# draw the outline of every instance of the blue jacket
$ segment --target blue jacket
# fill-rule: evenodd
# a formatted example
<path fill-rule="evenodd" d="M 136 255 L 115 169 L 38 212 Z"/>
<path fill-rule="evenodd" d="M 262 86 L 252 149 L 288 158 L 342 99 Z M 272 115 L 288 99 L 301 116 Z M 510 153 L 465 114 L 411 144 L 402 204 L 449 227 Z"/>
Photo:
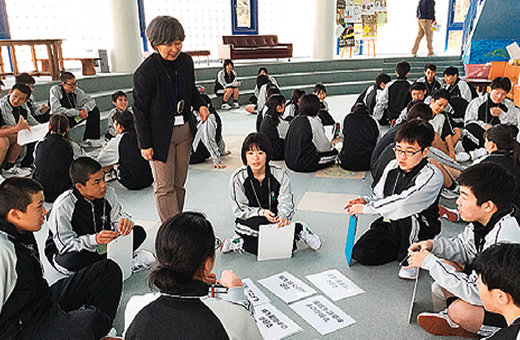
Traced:
<path fill-rule="evenodd" d="M 418 19 L 426 19 L 435 21 L 435 1 L 433 0 L 420 0 L 418 6 L 417 11 L 417 15 Z"/>

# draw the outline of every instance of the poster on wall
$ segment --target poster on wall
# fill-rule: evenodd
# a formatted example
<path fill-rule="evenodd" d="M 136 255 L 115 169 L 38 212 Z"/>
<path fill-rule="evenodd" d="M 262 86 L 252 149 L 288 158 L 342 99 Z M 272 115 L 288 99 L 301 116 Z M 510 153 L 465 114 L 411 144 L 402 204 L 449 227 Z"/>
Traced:
<path fill-rule="evenodd" d="M 344 19 L 345 23 L 360 23 L 361 21 L 361 0 L 347 0 L 346 2 L 346 6 L 344 12 Z"/>
<path fill-rule="evenodd" d="M 355 42 L 354 27 L 352 24 L 346 24 L 339 38 L 339 47 L 342 48 L 355 46 Z"/>
<path fill-rule="evenodd" d="M 375 1 L 373 0 L 362 0 L 361 9 L 361 14 L 364 15 L 370 15 L 375 14 Z"/>
<path fill-rule="evenodd" d="M 377 17 L 374 13 L 374 15 L 362 15 L 362 37 L 365 38 L 376 38 L 377 36 Z"/>
<path fill-rule="evenodd" d="M 336 25 L 340 25 L 345 26 L 345 16 L 346 0 L 337 0 L 337 2 L 336 9 L 337 7 L 336 16 Z"/>
<path fill-rule="evenodd" d="M 375 12 L 377 16 L 377 23 L 379 26 L 383 26 L 388 23 L 387 22 L 387 1 L 385 0 L 376 0 L 375 3 Z"/>

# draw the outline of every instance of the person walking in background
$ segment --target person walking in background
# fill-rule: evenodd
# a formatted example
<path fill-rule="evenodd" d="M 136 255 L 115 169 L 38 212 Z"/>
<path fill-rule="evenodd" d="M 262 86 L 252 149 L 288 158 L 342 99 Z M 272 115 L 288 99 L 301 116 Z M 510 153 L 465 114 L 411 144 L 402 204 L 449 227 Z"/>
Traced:
<path fill-rule="evenodd" d="M 434 54 L 432 45 L 433 37 L 432 26 L 437 24 L 435 17 L 435 0 L 420 0 L 417 8 L 418 28 L 418 33 L 413 47 L 411 52 L 413 56 L 416 56 L 419 48 L 420 43 L 424 36 L 426 36 L 427 45 L 428 51 L 428 56 L 432 56 Z"/>

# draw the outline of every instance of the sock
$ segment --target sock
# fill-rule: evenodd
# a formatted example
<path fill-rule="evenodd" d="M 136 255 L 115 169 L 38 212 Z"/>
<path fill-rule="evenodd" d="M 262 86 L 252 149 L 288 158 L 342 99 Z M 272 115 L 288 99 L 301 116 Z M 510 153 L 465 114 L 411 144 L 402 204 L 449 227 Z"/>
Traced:
<path fill-rule="evenodd" d="M 448 187 L 447 188 L 448 190 L 452 190 L 456 189 L 457 186 L 455 181 L 452 180 L 452 184 Z"/>

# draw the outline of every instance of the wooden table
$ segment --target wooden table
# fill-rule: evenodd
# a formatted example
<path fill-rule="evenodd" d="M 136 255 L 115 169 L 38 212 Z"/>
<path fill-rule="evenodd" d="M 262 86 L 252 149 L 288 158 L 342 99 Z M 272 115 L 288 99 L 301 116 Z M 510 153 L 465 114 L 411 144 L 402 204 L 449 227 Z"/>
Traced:
<path fill-rule="evenodd" d="M 95 75 L 96 71 L 94 66 L 94 62 L 102 59 L 98 57 L 78 57 L 76 58 L 63 58 L 63 60 L 76 60 L 81 62 L 82 66 L 82 75 L 86 76 L 91 75 Z M 50 59 L 43 58 L 42 59 L 38 59 L 42 64 L 42 72 L 50 72 L 51 68 L 51 64 L 49 60 Z"/>
<path fill-rule="evenodd" d="M 31 50 L 31 54 L 34 71 L 29 73 L 36 75 L 50 75 L 54 81 L 60 79 L 60 73 L 64 70 L 62 46 L 61 46 L 63 39 L 33 39 L 19 40 L 7 39 L 5 40 L 0 40 L 0 78 L 5 78 L 6 75 L 17 75 L 19 72 L 16 55 L 15 46 L 29 46 Z M 46 71 L 39 71 L 36 53 L 35 46 L 44 45 L 47 47 L 47 55 L 50 62 L 50 70 Z M 5 72 L 4 63 L 2 53 L 2 47 L 6 46 L 11 56 L 12 72 Z"/>

